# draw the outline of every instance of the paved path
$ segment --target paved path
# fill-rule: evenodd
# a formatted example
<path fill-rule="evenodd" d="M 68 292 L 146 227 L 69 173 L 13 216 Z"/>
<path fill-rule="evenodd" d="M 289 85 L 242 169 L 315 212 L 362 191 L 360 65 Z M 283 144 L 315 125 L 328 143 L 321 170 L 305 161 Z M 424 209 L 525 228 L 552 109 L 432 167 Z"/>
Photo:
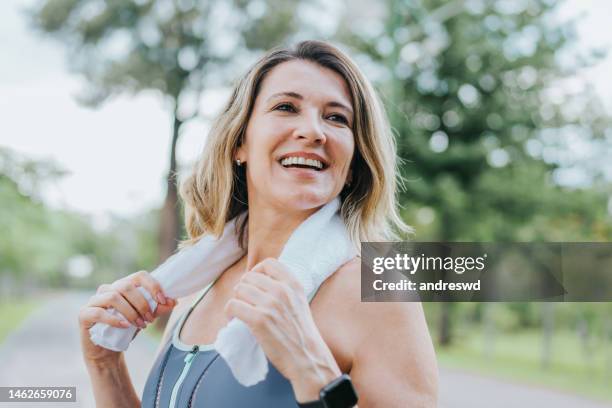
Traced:
<path fill-rule="evenodd" d="M 94 402 L 86 369 L 81 358 L 77 318 L 80 307 L 85 304 L 91 293 L 69 293 L 49 298 L 42 307 L 27 318 L 17 330 L 12 333 L 0 347 L 0 386 L 77 386 L 77 403 L 42 403 L 33 405 L 39 407 L 94 407 Z M 449 370 L 442 370 L 440 374 L 440 408 L 504 408 L 509 407 L 604 408 L 612 405 L 589 401 L 569 394 L 523 385 L 507 383 L 497 380 Z M 126 358 L 133 383 L 138 393 L 141 393 L 157 347 L 156 342 L 140 333 L 126 353 Z M 0 407 L 12 407 L 27 408 L 24 403 L 0 403 Z"/>
<path fill-rule="evenodd" d="M 523 384 L 517 384 L 505 382 L 495 379 L 447 369 L 443 369 L 440 373 L 440 391 L 439 408 L 524 408 L 536 407 L 541 408 L 611 408 L 612 404 L 592 401 L 570 394 Z"/>

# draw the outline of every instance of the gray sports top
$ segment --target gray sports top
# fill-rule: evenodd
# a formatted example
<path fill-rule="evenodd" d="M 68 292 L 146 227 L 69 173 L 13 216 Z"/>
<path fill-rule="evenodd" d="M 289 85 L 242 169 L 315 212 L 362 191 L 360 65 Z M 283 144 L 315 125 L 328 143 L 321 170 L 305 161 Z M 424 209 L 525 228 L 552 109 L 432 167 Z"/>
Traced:
<path fill-rule="evenodd" d="M 246 387 L 237 382 L 226 363 L 214 349 L 212 344 L 196 345 L 187 345 L 180 340 L 180 333 L 185 321 L 195 307 L 212 286 L 214 282 L 202 291 L 203 292 L 175 326 L 172 331 L 172 337 L 159 355 L 150 372 L 142 396 L 142 407 L 149 408 L 166 407 L 226 408 L 297 408 L 292 386 L 288 380 L 270 363 L 266 379 L 251 387 Z M 309 300 L 313 298 L 313 293 Z"/>

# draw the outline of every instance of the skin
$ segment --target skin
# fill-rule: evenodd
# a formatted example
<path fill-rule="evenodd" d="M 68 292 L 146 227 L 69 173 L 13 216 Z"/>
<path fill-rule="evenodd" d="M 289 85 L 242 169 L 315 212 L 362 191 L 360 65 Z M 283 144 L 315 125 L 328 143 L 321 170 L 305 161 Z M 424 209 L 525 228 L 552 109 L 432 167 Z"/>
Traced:
<path fill-rule="evenodd" d="M 290 381 L 297 401 L 303 402 L 317 399 L 319 390 L 343 372 L 349 373 L 358 392 L 360 407 L 430 407 L 436 405 L 437 371 L 435 356 L 421 306 L 417 303 L 362 303 L 360 299 L 360 263 L 358 257 L 344 265 L 324 282 L 310 305 L 299 283 L 277 259 L 283 246 L 298 225 L 319 208 L 336 197 L 350 178 L 350 164 L 355 151 L 350 94 L 344 79 L 335 72 L 308 61 L 289 61 L 276 66 L 264 80 L 247 127 L 244 144 L 237 151 L 235 158 L 246 164 L 249 207 L 249 238 L 246 256 L 224 272 L 184 324 L 180 339 L 189 344 L 213 343 L 218 331 L 234 316 L 248 325 L 272 364 Z M 98 319 L 114 325 L 104 307 L 111 304 L 132 321 L 145 314 L 148 306 L 140 301 L 138 291 L 130 290 L 124 282 L 103 287 L 82 311 L 82 342 L 86 361 L 98 403 L 136 405 L 138 398 L 130 386 L 120 385 L 115 376 L 131 385 L 121 353 L 97 350 L 89 342 L 86 329 Z M 281 155 L 294 151 L 314 152 L 330 164 L 323 172 L 284 168 L 277 162 Z M 159 293 L 154 280 L 145 272 L 138 275 L 139 282 L 153 293 Z M 167 327 L 171 327 L 190 302 L 181 300 L 181 306 L 175 309 Z M 174 300 L 167 300 L 166 312 L 174 307 Z M 127 311 L 129 305 L 134 305 L 137 310 Z M 129 300 L 122 304 L 120 297 Z"/>

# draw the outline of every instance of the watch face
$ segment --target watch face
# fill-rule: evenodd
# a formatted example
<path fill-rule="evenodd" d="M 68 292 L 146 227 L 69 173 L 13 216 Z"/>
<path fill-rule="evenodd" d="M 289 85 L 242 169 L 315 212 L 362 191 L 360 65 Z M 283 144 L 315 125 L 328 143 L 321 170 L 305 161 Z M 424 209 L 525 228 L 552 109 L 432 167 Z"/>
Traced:
<path fill-rule="evenodd" d="M 339 378 L 339 381 L 329 385 L 327 389 L 326 388 L 322 397 L 326 407 L 331 408 L 346 408 L 353 407 L 357 402 L 358 398 L 349 376 L 345 375 Z"/>

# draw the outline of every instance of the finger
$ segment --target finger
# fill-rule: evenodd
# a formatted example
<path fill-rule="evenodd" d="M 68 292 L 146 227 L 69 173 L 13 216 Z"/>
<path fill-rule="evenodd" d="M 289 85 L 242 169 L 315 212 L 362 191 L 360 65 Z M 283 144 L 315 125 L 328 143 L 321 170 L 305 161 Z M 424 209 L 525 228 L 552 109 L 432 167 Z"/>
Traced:
<path fill-rule="evenodd" d="M 98 294 L 112 290 L 112 289 L 111 285 L 107 284 L 101 284 L 98 288 L 96 292 L 96 294 Z"/>
<path fill-rule="evenodd" d="M 118 316 L 114 316 L 109 312 L 103 308 L 99 307 L 84 307 L 81 311 L 79 315 L 79 319 L 82 325 L 86 329 L 91 328 L 94 324 L 99 323 L 105 323 L 111 326 L 119 328 L 125 328 L 130 327 L 130 323 L 126 320 Z"/>
<path fill-rule="evenodd" d="M 242 300 L 232 298 L 227 302 L 224 310 L 228 319 L 237 318 L 242 321 L 246 324 L 250 326 L 254 318 L 257 314 L 257 309 L 252 305 Z"/>
<path fill-rule="evenodd" d="M 266 292 L 274 290 L 275 288 L 280 282 L 263 273 L 259 272 L 256 270 L 252 270 L 243 274 L 235 288 L 242 282 L 247 283 L 256 287 Z"/>
<path fill-rule="evenodd" d="M 288 275 L 288 271 L 285 275 L 285 271 L 280 269 L 279 265 L 282 266 L 279 261 L 273 258 L 266 258 L 253 267 L 251 271 L 258 272 L 266 275 L 276 280 L 281 280 L 290 279 L 293 277 Z"/>
<path fill-rule="evenodd" d="M 277 260 L 273 258 L 266 258 L 255 266 L 252 270 L 258 272 L 262 273 L 268 276 L 277 281 L 286 282 L 290 286 L 296 290 L 303 291 L 302 285 L 293 274 L 289 271 L 287 267 Z"/>
<path fill-rule="evenodd" d="M 154 278 L 146 271 L 139 271 L 133 275 L 133 281 L 139 286 L 141 286 L 146 289 L 157 302 L 161 304 L 166 304 L 167 298 L 159 282 Z"/>
<path fill-rule="evenodd" d="M 153 320 L 153 316 L 152 311 L 148 302 L 142 293 L 137 289 L 137 285 L 130 279 L 123 279 L 112 284 L 115 288 L 132 306 L 139 313 L 141 318 L 150 322 Z"/>
<path fill-rule="evenodd" d="M 111 308 L 115 309 L 124 318 L 134 325 L 141 328 L 146 327 L 145 321 L 131 303 L 120 293 L 115 290 L 109 292 L 105 292 L 99 295 L 99 298 L 92 302 L 92 306 L 102 307 L 106 309 Z"/>
<path fill-rule="evenodd" d="M 274 299 L 271 295 L 253 285 L 249 284 L 245 282 L 242 282 L 235 286 L 235 294 L 234 298 L 239 299 L 248 303 L 254 306 L 267 306 L 273 303 Z"/>
<path fill-rule="evenodd" d="M 111 291 L 109 292 L 104 292 L 98 295 L 93 296 L 87 305 L 93 307 L 98 307 L 107 309 L 112 307 L 113 308 L 132 324 L 138 327 L 144 327 L 144 322 L 137 311 L 133 307 L 118 291 Z"/>
<path fill-rule="evenodd" d="M 254 271 L 245 273 L 242 277 L 240 281 L 250 284 L 269 294 L 273 298 L 288 306 L 291 302 L 291 298 L 303 293 L 302 288 L 295 288 L 291 287 L 289 282 L 276 280 L 267 275 Z"/>
<path fill-rule="evenodd" d="M 167 297 L 169 298 L 166 298 L 167 301 L 165 305 L 161 304 L 159 304 L 154 313 L 154 318 L 156 318 L 160 316 L 168 313 L 172 311 L 172 309 L 176 306 L 177 302 L 175 299 L 171 298 Z"/>

